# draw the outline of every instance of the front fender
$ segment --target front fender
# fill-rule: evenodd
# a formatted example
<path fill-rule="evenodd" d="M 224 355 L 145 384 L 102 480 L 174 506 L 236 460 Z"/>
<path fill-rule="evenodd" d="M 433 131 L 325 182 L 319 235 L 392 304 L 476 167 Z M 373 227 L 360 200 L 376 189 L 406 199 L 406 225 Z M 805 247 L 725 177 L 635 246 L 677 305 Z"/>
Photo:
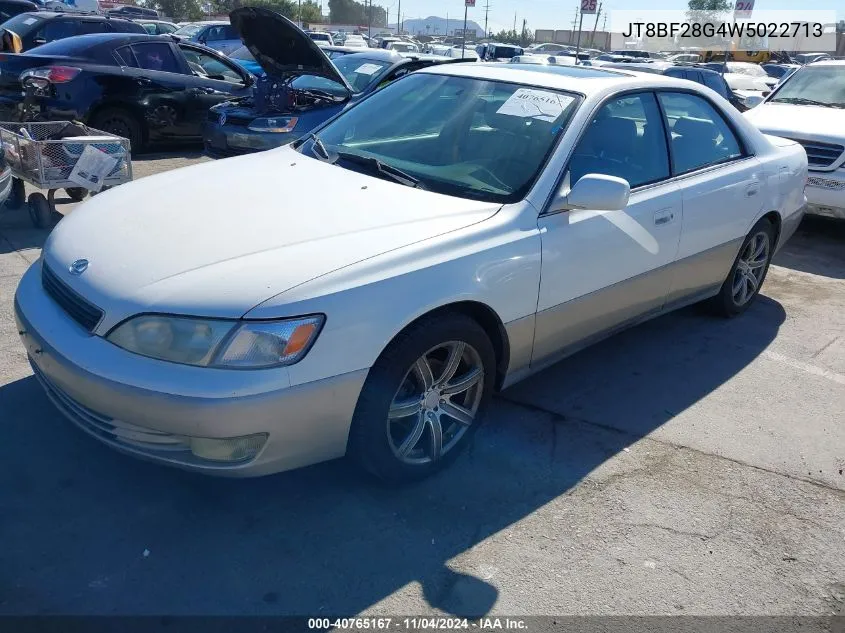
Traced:
<path fill-rule="evenodd" d="M 290 368 L 292 385 L 371 367 L 383 350 L 400 331 L 423 315 L 451 304 L 470 301 L 489 307 L 505 326 L 536 312 L 541 263 L 541 243 L 535 213 L 519 213 L 525 209 L 506 208 L 493 217 L 478 224 L 378 256 L 334 272 L 287 291 L 247 313 L 246 318 L 276 318 L 317 312 L 327 315 L 326 323 L 317 341 L 305 359 Z"/>

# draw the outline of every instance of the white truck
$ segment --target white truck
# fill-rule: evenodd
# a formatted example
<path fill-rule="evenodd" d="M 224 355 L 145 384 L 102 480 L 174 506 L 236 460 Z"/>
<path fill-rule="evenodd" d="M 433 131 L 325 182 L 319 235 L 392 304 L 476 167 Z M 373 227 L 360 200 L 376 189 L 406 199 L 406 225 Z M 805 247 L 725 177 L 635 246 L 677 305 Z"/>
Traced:
<path fill-rule="evenodd" d="M 809 169 L 805 192 L 808 202 L 806 213 L 845 219 L 845 61 L 830 60 L 813 63 L 801 68 L 779 86 L 758 106 L 743 114 L 764 133 L 785 137 L 801 143 L 807 153 Z"/>

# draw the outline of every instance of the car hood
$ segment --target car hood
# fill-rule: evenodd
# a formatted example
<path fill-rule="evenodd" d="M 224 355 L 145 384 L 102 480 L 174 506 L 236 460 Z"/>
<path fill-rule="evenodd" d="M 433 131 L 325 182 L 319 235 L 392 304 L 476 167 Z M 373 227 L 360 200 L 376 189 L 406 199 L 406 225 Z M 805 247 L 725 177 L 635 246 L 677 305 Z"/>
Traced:
<path fill-rule="evenodd" d="M 745 117 L 756 127 L 765 133 L 786 137 L 842 144 L 845 134 L 845 109 L 828 108 L 816 106 L 766 102 L 744 113 Z"/>
<path fill-rule="evenodd" d="M 107 313 L 98 332 L 105 332 L 123 319 L 142 312 L 153 312 L 238 318 L 263 301 L 310 280 L 383 253 L 475 224 L 494 215 L 501 205 L 444 196 L 364 175 L 299 154 L 290 147 L 207 163 L 137 180 L 91 198 L 58 223 L 44 247 L 44 261 L 74 290 Z M 68 272 L 71 262 L 86 258 L 90 264 L 84 274 L 72 277 Z"/>
<path fill-rule="evenodd" d="M 231 23 L 257 61 L 269 76 L 274 77 L 308 74 L 325 77 L 346 87 L 351 94 L 352 90 L 346 80 L 316 43 L 304 32 L 292 22 L 280 14 L 263 7 L 243 7 L 229 13 Z"/>

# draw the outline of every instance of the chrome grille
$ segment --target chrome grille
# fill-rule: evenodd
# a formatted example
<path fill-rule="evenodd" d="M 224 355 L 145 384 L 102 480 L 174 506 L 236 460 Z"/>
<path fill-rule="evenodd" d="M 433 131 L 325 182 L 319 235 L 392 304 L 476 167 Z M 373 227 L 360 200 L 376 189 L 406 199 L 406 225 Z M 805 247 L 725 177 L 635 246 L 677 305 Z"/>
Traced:
<path fill-rule="evenodd" d="M 118 421 L 93 411 L 73 399 L 46 376 L 33 361 L 31 364 L 35 375 L 56 407 L 69 419 L 92 434 L 104 440 L 128 446 L 157 451 L 189 451 L 189 445 L 183 437 L 140 427 L 123 421 Z"/>
<path fill-rule="evenodd" d="M 790 139 L 802 145 L 807 153 L 809 168 L 827 168 L 833 165 L 845 151 L 845 146 L 835 144 L 799 139 Z"/>
<path fill-rule="evenodd" d="M 103 311 L 87 301 L 58 278 L 45 263 L 42 263 L 42 285 L 47 294 L 76 322 L 91 333 L 103 317 Z"/>
<path fill-rule="evenodd" d="M 808 185 L 831 190 L 845 190 L 845 181 L 839 181 L 818 177 L 808 177 L 807 182 Z"/>

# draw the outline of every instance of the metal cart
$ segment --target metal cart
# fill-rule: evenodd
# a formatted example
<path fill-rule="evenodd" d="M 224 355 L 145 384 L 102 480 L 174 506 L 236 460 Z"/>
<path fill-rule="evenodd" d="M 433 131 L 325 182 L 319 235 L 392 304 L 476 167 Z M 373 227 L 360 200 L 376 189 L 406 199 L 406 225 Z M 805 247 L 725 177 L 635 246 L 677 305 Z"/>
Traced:
<path fill-rule="evenodd" d="M 88 194 L 89 189 L 69 179 L 70 175 L 86 148 L 92 146 L 117 160 L 113 169 L 102 179 L 100 191 L 132 180 L 132 170 L 129 140 L 109 133 L 89 129 L 89 134 L 98 137 L 110 137 L 115 140 L 97 140 L 93 142 L 65 138 L 51 139 L 68 125 L 67 121 L 50 122 L 0 122 L 0 140 L 5 153 L 5 158 L 14 178 L 12 189 L 6 204 L 10 208 L 20 208 L 26 201 L 31 219 L 35 227 L 44 228 L 50 226 L 55 206 L 54 202 L 55 192 L 62 187 L 73 200 L 80 201 Z M 48 191 L 46 196 L 42 193 L 32 193 L 26 200 L 24 182 Z"/>

